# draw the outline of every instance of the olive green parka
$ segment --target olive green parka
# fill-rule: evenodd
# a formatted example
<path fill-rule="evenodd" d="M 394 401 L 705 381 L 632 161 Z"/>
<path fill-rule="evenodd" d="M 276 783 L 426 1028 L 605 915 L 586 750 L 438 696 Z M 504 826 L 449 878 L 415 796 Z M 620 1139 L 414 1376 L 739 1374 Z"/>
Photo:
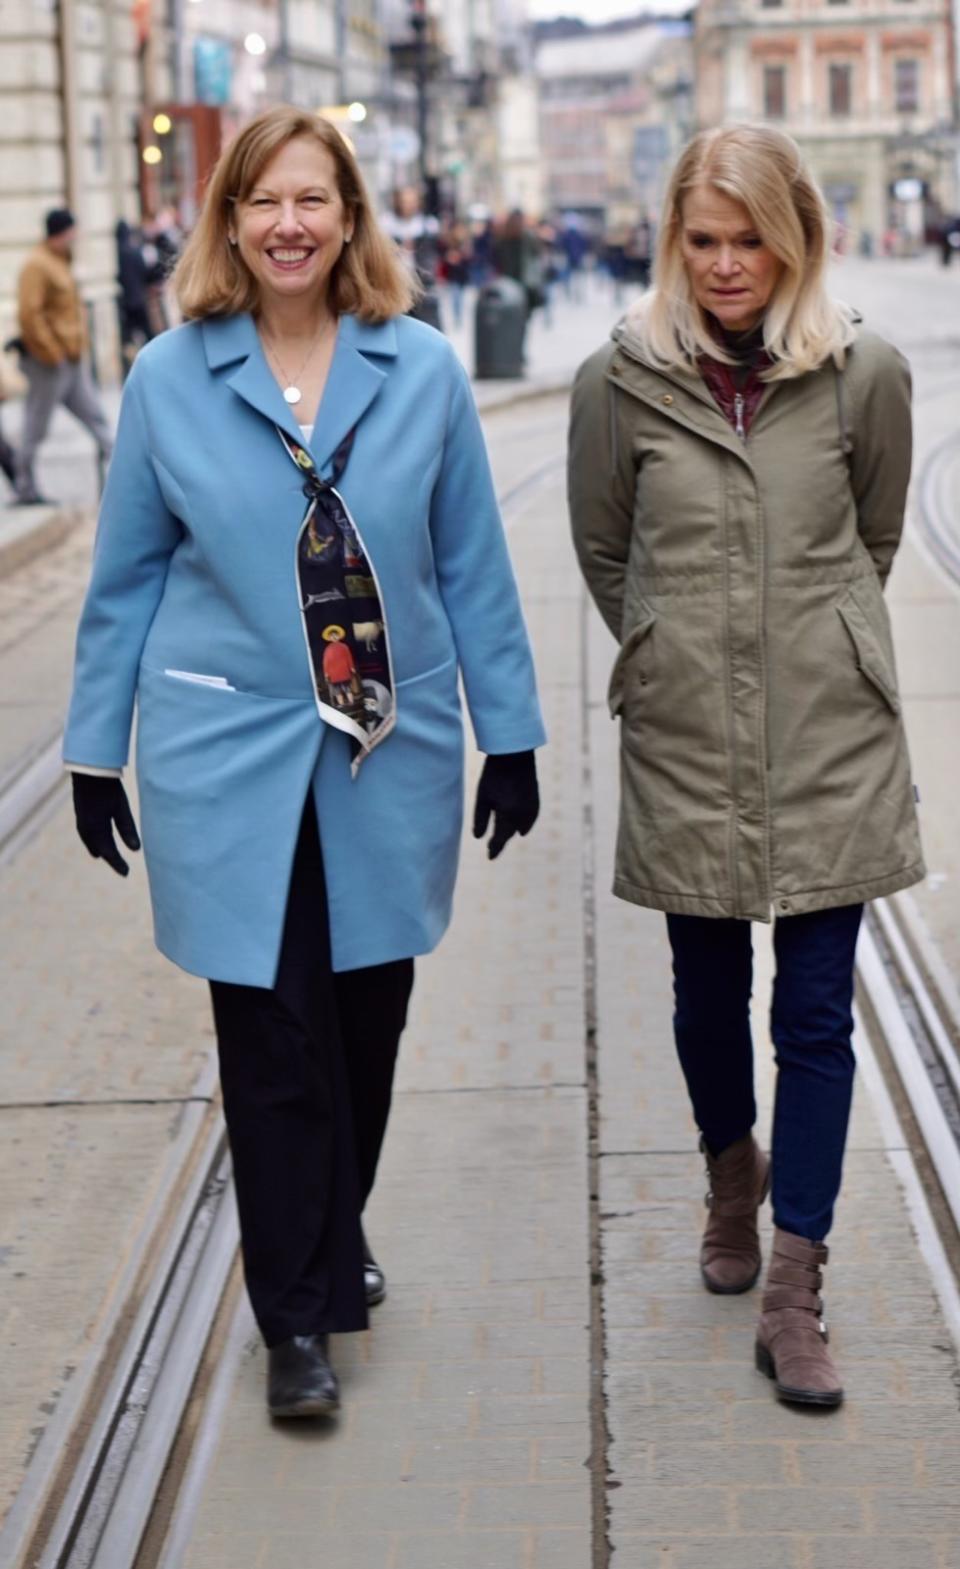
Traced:
<path fill-rule="evenodd" d="M 924 875 L 888 615 L 882 591 L 900 539 L 911 458 L 910 377 L 904 359 L 882 339 L 860 328 L 841 373 L 831 360 L 813 372 L 767 385 L 745 440 L 737 436 L 697 373 L 652 368 L 628 319 L 580 369 L 573 394 L 569 450 L 569 503 L 576 551 L 591 595 L 620 646 L 609 684 L 610 711 L 621 723 L 621 799 L 614 892 L 627 900 L 667 912 L 763 920 L 868 900 L 915 883 Z"/>

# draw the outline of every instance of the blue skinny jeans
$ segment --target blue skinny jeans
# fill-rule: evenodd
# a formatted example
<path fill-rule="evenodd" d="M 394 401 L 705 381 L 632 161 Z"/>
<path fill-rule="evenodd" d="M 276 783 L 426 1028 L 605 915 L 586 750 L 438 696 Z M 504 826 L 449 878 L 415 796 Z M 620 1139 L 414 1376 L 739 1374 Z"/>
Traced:
<path fill-rule="evenodd" d="M 774 1223 L 785 1231 L 819 1242 L 829 1233 L 840 1187 L 855 1065 L 851 1041 L 854 956 L 863 906 L 858 904 L 777 919 L 774 928 L 776 970 L 770 1019 L 777 1073 L 772 1142 L 772 1202 Z M 752 944 L 750 921 L 669 914 L 666 921 L 673 955 L 676 1046 L 698 1126 L 709 1150 L 715 1155 L 750 1132 L 756 1120 L 750 1011 L 752 984 Z"/>

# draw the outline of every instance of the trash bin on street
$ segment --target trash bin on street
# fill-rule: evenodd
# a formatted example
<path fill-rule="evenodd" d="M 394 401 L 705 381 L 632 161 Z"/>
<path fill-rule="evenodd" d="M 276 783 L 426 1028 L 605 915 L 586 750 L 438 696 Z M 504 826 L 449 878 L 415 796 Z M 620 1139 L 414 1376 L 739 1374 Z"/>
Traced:
<path fill-rule="evenodd" d="M 501 277 L 482 287 L 478 294 L 475 316 L 475 379 L 519 378 L 524 375 L 523 346 L 528 311 L 525 289 L 513 279 Z"/>

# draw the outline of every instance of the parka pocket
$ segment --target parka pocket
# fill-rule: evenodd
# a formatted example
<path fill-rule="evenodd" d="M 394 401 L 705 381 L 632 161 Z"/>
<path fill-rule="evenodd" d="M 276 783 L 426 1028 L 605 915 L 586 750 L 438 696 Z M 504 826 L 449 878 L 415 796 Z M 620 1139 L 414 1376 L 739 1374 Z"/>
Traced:
<path fill-rule="evenodd" d="M 609 684 L 607 698 L 609 711 L 612 718 L 618 717 L 622 713 L 629 664 L 635 652 L 648 636 L 657 619 L 655 613 L 644 605 L 642 618 L 629 632 L 623 642 L 612 669 Z M 641 682 L 646 678 L 641 675 Z"/>
<path fill-rule="evenodd" d="M 853 646 L 858 669 L 881 696 L 894 714 L 899 715 L 901 706 L 894 674 L 886 651 L 858 601 L 852 589 L 836 607 Z"/>

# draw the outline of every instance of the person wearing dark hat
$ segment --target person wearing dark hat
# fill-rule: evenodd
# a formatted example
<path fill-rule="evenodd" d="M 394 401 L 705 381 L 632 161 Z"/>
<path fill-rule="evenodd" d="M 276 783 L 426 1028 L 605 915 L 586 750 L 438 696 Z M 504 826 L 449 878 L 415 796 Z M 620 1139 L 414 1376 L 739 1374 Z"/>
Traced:
<path fill-rule="evenodd" d="M 46 213 L 46 238 L 28 255 L 18 282 L 19 329 L 22 367 L 27 382 L 22 439 L 16 461 L 14 486 L 18 503 L 26 505 L 44 502 L 32 472 L 36 451 L 46 435 L 55 408 L 62 403 L 94 436 L 102 466 L 106 463 L 112 448 L 111 430 L 84 356 L 89 345 L 84 306 L 71 269 L 72 249 L 76 226 L 72 213 L 64 207 Z"/>

